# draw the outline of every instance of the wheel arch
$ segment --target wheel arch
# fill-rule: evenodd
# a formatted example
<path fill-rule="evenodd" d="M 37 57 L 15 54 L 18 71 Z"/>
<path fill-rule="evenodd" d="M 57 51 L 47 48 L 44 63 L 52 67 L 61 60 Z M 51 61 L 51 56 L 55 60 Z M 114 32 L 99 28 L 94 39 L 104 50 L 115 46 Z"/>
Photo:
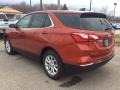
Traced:
<path fill-rule="evenodd" d="M 8 37 L 7 35 L 4 35 L 3 38 L 5 44 L 5 40 L 9 38 Z"/>
<path fill-rule="evenodd" d="M 4 40 L 9 37 L 6 35 L 4 35 L 3 38 Z"/>
<path fill-rule="evenodd" d="M 45 47 L 42 49 L 40 55 L 42 65 L 43 63 L 43 55 L 44 55 L 46 51 L 51 50 L 53 50 L 59 57 L 62 63 L 63 63 L 62 59 L 60 55 L 56 50 L 56 49 L 53 48 L 49 46 Z"/>

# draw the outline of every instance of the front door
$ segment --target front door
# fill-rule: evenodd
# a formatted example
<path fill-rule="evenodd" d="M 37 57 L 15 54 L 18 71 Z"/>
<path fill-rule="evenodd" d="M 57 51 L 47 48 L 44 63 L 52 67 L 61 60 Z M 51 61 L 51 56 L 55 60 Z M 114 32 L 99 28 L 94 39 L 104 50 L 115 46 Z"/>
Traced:
<path fill-rule="evenodd" d="M 13 30 L 12 35 L 13 35 L 12 42 L 14 42 L 14 47 L 20 49 L 24 50 L 25 48 L 24 49 L 25 43 L 26 35 L 24 31 L 25 31 L 29 30 L 29 26 L 31 19 L 32 15 L 30 15 L 32 14 L 28 15 L 24 17 L 16 24 L 16 28 Z"/>
<path fill-rule="evenodd" d="M 25 35 L 24 43 L 25 43 L 24 49 L 29 52 L 35 54 L 40 54 L 40 52 L 43 46 L 44 46 L 45 40 L 47 40 L 47 39 L 51 32 L 53 32 L 52 27 L 52 23 L 47 13 L 35 13 L 31 15 L 33 16 L 32 17 L 30 25 L 29 30 L 23 30 L 23 31 Z"/>

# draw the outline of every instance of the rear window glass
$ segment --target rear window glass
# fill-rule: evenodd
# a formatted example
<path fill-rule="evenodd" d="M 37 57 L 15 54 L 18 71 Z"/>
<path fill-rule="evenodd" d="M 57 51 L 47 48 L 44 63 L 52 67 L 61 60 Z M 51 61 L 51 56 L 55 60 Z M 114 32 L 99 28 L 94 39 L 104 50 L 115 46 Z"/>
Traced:
<path fill-rule="evenodd" d="M 55 14 L 60 21 L 66 26 L 72 28 L 84 30 L 100 31 L 104 31 L 111 28 L 111 25 L 104 17 L 100 16 L 94 16 L 96 15 L 92 16 L 86 16 L 88 15 L 81 17 L 81 14 L 76 14 L 62 13 L 55 13 Z"/>
<path fill-rule="evenodd" d="M 6 19 L 6 16 L 4 14 L 0 14 L 0 19 Z"/>

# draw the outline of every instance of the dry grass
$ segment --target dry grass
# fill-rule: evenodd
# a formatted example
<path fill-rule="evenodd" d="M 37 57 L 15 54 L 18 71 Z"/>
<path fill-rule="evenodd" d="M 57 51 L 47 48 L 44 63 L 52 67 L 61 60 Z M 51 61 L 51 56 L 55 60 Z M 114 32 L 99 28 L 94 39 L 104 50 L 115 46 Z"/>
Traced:
<path fill-rule="evenodd" d="M 120 35 L 116 35 L 115 38 L 116 45 L 120 47 Z"/>
<path fill-rule="evenodd" d="M 3 41 L 1 39 L 0 42 L 0 49 L 4 47 Z"/>

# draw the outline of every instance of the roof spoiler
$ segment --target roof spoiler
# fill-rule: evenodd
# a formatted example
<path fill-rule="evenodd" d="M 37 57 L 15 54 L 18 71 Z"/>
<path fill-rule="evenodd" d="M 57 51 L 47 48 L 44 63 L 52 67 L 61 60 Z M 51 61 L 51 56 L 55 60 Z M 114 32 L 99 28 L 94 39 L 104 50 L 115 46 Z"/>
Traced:
<path fill-rule="evenodd" d="M 104 14 L 102 13 L 98 13 L 90 12 L 88 13 L 81 13 L 80 17 L 82 18 L 91 17 L 91 18 L 94 17 L 100 18 L 104 18 L 108 17 Z"/>

